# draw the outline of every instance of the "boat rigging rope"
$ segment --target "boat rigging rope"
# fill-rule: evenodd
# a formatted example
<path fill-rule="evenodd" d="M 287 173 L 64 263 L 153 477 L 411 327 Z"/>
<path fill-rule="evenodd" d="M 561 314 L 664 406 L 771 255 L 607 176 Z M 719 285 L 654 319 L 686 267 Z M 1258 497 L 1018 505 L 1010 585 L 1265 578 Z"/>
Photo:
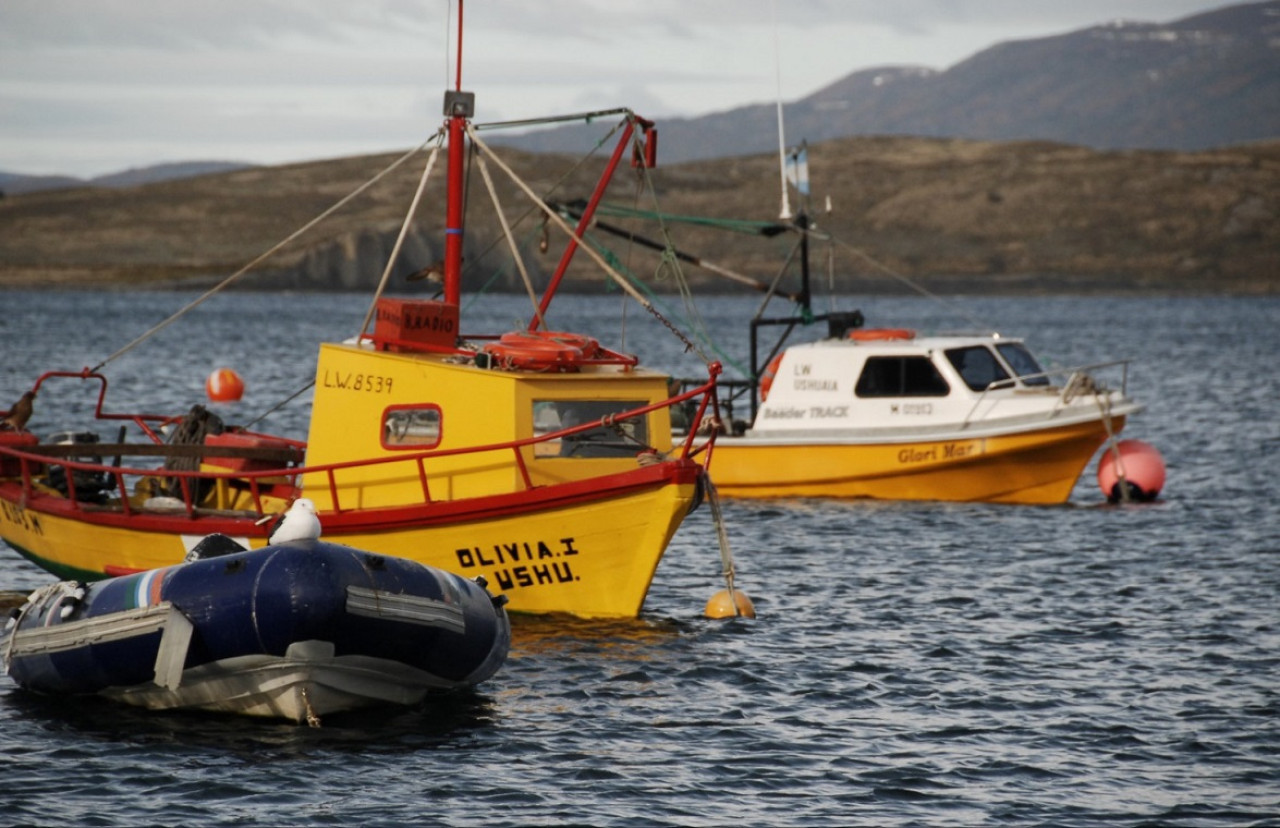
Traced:
<path fill-rule="evenodd" d="M 254 419 L 244 425 L 244 429 L 249 429 L 280 409 L 287 405 L 302 394 L 314 387 L 315 381 L 314 377 L 302 387 Z"/>
<path fill-rule="evenodd" d="M 571 176 L 581 167 L 622 128 L 626 122 L 624 118 L 617 123 L 597 142 L 595 146 L 559 177 L 550 187 L 547 191 L 547 195 L 543 200 L 547 200 Z M 513 225 L 518 226 L 524 223 L 529 216 L 540 211 L 535 203 L 525 209 L 516 219 Z M 499 245 L 502 240 L 495 238 L 475 257 L 477 262 L 481 261 Z M 507 124 L 481 124 L 475 128 L 481 130 Z M 473 302 L 479 299 L 479 295 L 474 295 Z M 595 115 L 612 113 L 593 113 Z M 622 112 L 629 112 L 629 110 L 618 110 Z M 492 278 L 485 287 L 492 283 Z M 578 117 L 592 117 L 588 115 Z M 544 215 L 544 228 L 546 220 Z"/>
<path fill-rule="evenodd" d="M 546 323 L 540 310 L 536 293 L 532 281 L 519 250 L 519 246 L 513 234 L 504 212 L 486 162 L 483 155 L 478 155 L 477 164 L 493 204 L 495 213 L 508 244 L 514 264 L 519 272 L 533 307 L 533 311 L 540 327 L 546 330 Z"/>
<path fill-rule="evenodd" d="M 213 296 L 229 286 L 243 275 L 330 216 L 421 151 L 433 140 L 439 140 L 439 133 L 399 157 L 387 167 L 265 252 L 207 291 L 109 356 L 91 369 L 90 373 L 96 372 L 156 334 Z"/>
<path fill-rule="evenodd" d="M 795 243 L 792 247 L 767 290 L 756 313 L 754 318 L 758 319 L 762 317 L 770 301 L 777 293 L 778 286 L 802 247 L 803 238 Z"/>
<path fill-rule="evenodd" d="M 557 212 L 535 193 L 529 185 L 516 175 L 513 170 L 484 143 L 480 140 L 473 127 L 468 123 L 467 130 L 472 143 L 509 177 L 512 182 L 526 194 L 538 209 L 571 238 L 575 239 L 581 247 L 623 291 L 632 297 L 635 301 L 672 331 L 687 347 L 705 358 L 695 344 L 679 331 L 637 290 L 591 245 L 584 244 L 582 239 Z"/>
<path fill-rule="evenodd" d="M 987 329 L 991 327 L 957 305 L 934 293 L 903 274 L 873 258 L 865 251 L 813 227 L 802 228 L 793 223 L 769 222 L 711 218 L 632 209 L 613 204 L 602 203 L 596 210 L 599 215 L 655 221 L 661 226 L 663 222 L 699 225 L 754 235 L 772 236 L 782 232 L 794 232 L 806 234 L 810 239 L 828 242 L 828 276 L 830 287 L 834 291 L 834 262 L 836 245 L 847 250 L 876 270 L 898 281 L 917 293 L 955 310 L 976 328 Z M 754 283 L 750 279 L 699 260 L 696 264 L 717 274 L 744 283 Z M 769 295 L 778 294 L 776 289 L 787 268 L 795 258 L 797 250 L 793 249 L 769 289 Z"/>
<path fill-rule="evenodd" d="M 403 221 L 401 229 L 391 252 L 370 306 L 363 321 L 358 337 L 362 337 L 367 333 L 377 308 L 377 304 L 390 278 L 391 273 L 396 262 L 427 184 L 441 145 L 437 143 L 430 153 L 417 189 Z M 442 137 L 444 133 L 443 127 L 436 137 Z"/>
<path fill-rule="evenodd" d="M 964 316 L 969 323 L 980 329 L 989 329 L 991 326 L 985 324 L 970 314 L 962 307 L 949 303 L 942 297 L 930 291 L 913 280 L 873 258 L 863 250 L 839 239 L 829 234 L 821 233 L 815 233 L 811 230 L 803 230 L 813 238 L 824 239 L 848 251 L 875 269 L 897 280 L 922 295 L 948 307 L 954 307 L 960 315 Z"/>
<path fill-rule="evenodd" d="M 707 217 L 668 213 L 656 210 L 648 210 L 621 207 L 615 204 L 603 202 L 596 209 L 598 215 L 658 222 L 686 224 L 727 230 L 748 235 L 774 235 L 791 229 L 790 225 L 783 225 L 775 221 L 764 221 Z"/>
<path fill-rule="evenodd" d="M 663 247 L 654 277 L 659 278 L 664 270 L 670 272 L 680 294 L 685 310 L 685 319 L 695 330 L 695 336 L 705 341 L 711 341 L 708 328 L 698 312 L 692 289 L 682 269 L 675 245 L 657 202 L 657 190 L 653 182 L 648 164 L 642 163 L 637 166 L 637 177 L 643 185 L 640 189 L 648 194 L 653 203 L 653 213 L 657 220 Z M 693 350 L 704 363 L 711 363 L 711 358 L 682 334 L 678 334 L 688 349 Z M 636 157 L 645 158 L 645 151 L 639 136 L 634 136 L 633 143 Z M 674 331 L 674 326 L 664 318 L 663 323 Z"/>
<path fill-rule="evenodd" d="M 674 316 L 680 313 L 679 309 L 671 309 L 663 299 L 662 295 L 656 293 L 642 280 L 618 260 L 607 246 L 597 241 L 595 236 L 588 234 L 583 237 L 585 242 L 590 242 L 607 258 L 619 268 L 625 277 L 629 279 L 636 289 L 644 291 L 651 303 L 665 313 Z M 704 348 L 708 349 L 716 355 L 716 359 L 723 364 L 731 366 L 740 373 L 746 375 L 749 370 L 730 354 L 721 349 L 706 333 L 694 333 Z M 665 318 L 659 317 L 661 321 L 669 327 L 675 335 L 683 341 L 686 335 L 669 324 Z M 703 349 L 691 348 L 694 352 L 705 359 Z"/>

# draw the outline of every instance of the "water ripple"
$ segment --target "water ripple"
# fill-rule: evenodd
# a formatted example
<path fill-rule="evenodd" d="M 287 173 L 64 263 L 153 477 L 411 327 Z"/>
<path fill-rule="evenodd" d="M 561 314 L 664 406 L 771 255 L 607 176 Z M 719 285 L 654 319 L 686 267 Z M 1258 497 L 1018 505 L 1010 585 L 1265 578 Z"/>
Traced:
<path fill-rule="evenodd" d="M 562 618 L 516 618 L 511 659 L 496 679 L 473 693 L 439 695 L 417 709 L 332 716 L 320 730 L 210 716 L 146 714 L 91 700 L 75 703 L 32 696 L 0 678 L 0 745 L 6 758 L 0 806 L 5 822 L 42 824 L 519 825 L 768 825 L 1280 826 L 1280 514 L 1273 468 L 1280 446 L 1272 363 L 1280 348 L 1280 301 L 1088 299 L 983 299 L 996 327 L 1035 332 L 1032 345 L 1067 365 L 1097 360 L 1100 341 L 1137 360 L 1130 388 L 1150 406 L 1127 431 L 1162 448 L 1171 480 L 1161 503 L 1106 507 L 1087 472 L 1067 507 L 1021 509 L 986 505 L 800 501 L 725 503 L 741 587 L 753 596 L 760 618 L 708 622 L 700 608 L 721 583 L 715 532 L 704 509 L 681 529 L 659 571 L 642 620 L 601 623 Z M 271 324 L 260 298 L 231 295 L 206 303 L 208 360 L 238 365 L 253 393 L 274 383 L 301 386 L 312 368 L 295 343 L 353 331 L 365 308 L 348 297 L 290 297 L 307 311 L 289 332 Z M 94 363 L 121 337 L 99 317 L 150 322 L 174 301 L 165 294 L 130 296 L 22 293 L 21 314 L 0 316 L 8 357 L 0 365 L 0 394 L 29 385 L 27 371 L 56 346 L 71 368 Z M 156 408 L 199 400 L 210 363 L 157 375 L 156 360 L 185 346 L 164 338 L 156 347 L 126 358 L 112 390 L 140 394 Z M 46 578 L 11 554 L 0 558 L 0 589 L 30 589 Z M 928 308 L 911 300 L 876 298 L 877 318 L 918 319 Z M 755 305 L 723 297 L 708 323 L 735 326 Z M 569 321 L 607 319 L 604 300 L 571 296 Z M 492 312 L 500 322 L 522 313 L 514 300 Z M 306 407 L 286 414 L 284 427 L 301 429 Z M 1251 346 L 1222 357 L 1227 337 Z M 255 412 L 272 403 L 259 395 L 245 402 Z M 254 342 L 233 333 L 252 323 Z M 651 335 L 634 320 L 629 337 Z M 676 347 L 657 361 L 683 358 Z"/>

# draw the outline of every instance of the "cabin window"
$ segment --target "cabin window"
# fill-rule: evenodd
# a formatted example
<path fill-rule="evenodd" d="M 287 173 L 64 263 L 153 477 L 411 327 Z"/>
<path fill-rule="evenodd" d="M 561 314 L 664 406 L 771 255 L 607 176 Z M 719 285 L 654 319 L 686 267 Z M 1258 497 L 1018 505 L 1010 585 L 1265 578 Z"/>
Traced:
<path fill-rule="evenodd" d="M 976 391 L 984 391 L 994 383 L 1010 380 L 1009 376 L 996 357 L 988 348 L 981 346 L 950 349 L 945 352 L 948 359 L 970 389 Z"/>
<path fill-rule="evenodd" d="M 392 406 L 384 411 L 382 426 L 382 446 L 388 449 L 414 449 L 419 450 L 436 447 L 440 443 L 442 416 L 441 410 L 437 405 Z"/>
<path fill-rule="evenodd" d="M 648 446 L 647 416 L 641 416 L 535 444 L 535 457 L 599 458 L 604 457 L 633 457 Z M 645 406 L 648 401 L 640 400 L 618 401 L 592 399 L 588 400 L 535 400 L 533 404 L 534 436 L 539 437 L 568 428 Z"/>
<path fill-rule="evenodd" d="M 1048 376 L 1043 376 L 1043 370 L 1032 354 L 1021 343 L 1001 343 L 996 346 L 997 350 L 1021 381 L 1027 386 L 1044 386 L 1049 384 Z"/>
<path fill-rule="evenodd" d="M 868 358 L 855 387 L 855 394 L 859 397 L 932 397 L 947 396 L 950 387 L 927 356 L 873 356 Z"/>

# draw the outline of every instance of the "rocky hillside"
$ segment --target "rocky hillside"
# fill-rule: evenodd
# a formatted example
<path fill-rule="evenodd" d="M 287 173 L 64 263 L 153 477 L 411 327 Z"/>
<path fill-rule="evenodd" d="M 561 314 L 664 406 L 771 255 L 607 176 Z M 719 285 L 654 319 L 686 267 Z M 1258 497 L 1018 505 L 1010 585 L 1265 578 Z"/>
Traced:
<path fill-rule="evenodd" d="M 842 290 L 903 290 L 908 278 L 935 290 L 1137 290 L 1272 293 L 1280 286 L 1280 142 L 1193 153 L 1140 151 L 1106 152 L 1046 142 L 994 143 L 924 138 L 851 138 L 810 146 L 816 228 L 833 242 L 815 241 L 814 263 L 825 272 L 829 252 Z M 371 156 L 278 167 L 264 167 L 116 190 L 87 188 L 12 196 L 0 202 L 0 287 L 65 285 L 174 287 L 218 281 L 265 251 L 388 165 L 395 156 Z M 333 217 L 294 241 L 260 270 L 242 279 L 243 287 L 325 290 L 370 288 L 379 280 L 425 161 L 420 156 L 390 175 Z M 768 222 L 777 218 L 779 204 L 776 156 L 762 155 L 662 166 L 652 172 L 660 207 L 668 214 Z M 697 224 L 669 222 L 669 233 L 678 248 L 759 279 L 772 279 L 794 243 L 794 234 L 748 236 Z M 522 290 L 480 176 L 472 169 L 466 258 L 468 286 Z M 438 164 L 392 283 L 392 290 L 422 289 L 403 277 L 441 258 L 443 165 Z M 505 151 L 503 155 L 547 197 L 567 201 L 588 195 L 595 172 L 581 168 L 560 179 L 575 159 Z M 499 183 L 500 199 L 535 278 L 543 281 L 555 265 L 556 232 L 549 253 L 539 252 L 542 222 L 529 217 L 528 202 L 508 183 Z M 612 237 L 600 237 L 620 259 L 651 283 L 660 269 L 651 254 Z M 623 174 L 607 195 L 611 204 L 651 208 L 651 200 L 636 195 L 635 176 Z M 686 267 L 687 275 L 707 289 L 734 289 L 702 269 Z M 652 221 L 628 224 L 642 235 L 659 236 Z"/>

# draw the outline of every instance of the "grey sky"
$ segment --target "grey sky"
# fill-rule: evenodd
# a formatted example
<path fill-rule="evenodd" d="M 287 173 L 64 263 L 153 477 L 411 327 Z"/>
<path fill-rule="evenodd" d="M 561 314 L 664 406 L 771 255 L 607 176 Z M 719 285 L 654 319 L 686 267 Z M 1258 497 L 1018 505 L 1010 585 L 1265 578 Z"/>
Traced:
<path fill-rule="evenodd" d="M 401 149 L 418 143 L 439 126 L 442 90 L 451 84 L 453 0 L 3 0 L 0 4 L 0 171 L 92 175 L 168 161 L 225 160 L 273 163 Z M 500 120 L 626 105 L 649 117 L 702 114 L 775 98 L 775 36 L 779 47 L 783 99 L 802 97 L 856 70 L 879 65 L 919 64 L 942 70 L 997 42 L 1054 35 L 1119 18 L 1162 23 L 1232 3 L 1194 0 L 775 0 L 766 0 L 469 0 L 465 7 L 463 87 L 477 93 L 477 119 Z"/>

